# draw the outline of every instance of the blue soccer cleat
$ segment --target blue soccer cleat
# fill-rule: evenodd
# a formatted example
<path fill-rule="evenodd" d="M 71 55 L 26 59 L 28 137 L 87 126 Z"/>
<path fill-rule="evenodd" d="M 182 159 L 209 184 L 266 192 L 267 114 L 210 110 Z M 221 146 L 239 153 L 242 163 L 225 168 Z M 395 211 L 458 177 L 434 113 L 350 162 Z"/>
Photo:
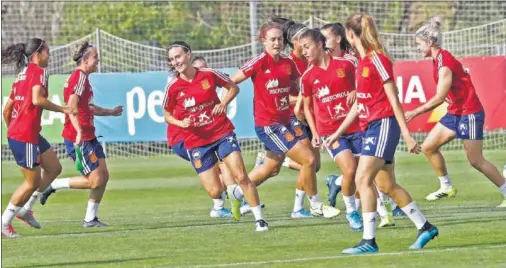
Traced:
<path fill-rule="evenodd" d="M 344 254 L 364 254 L 375 253 L 379 251 L 379 249 L 375 241 L 375 239 L 368 240 L 362 239 L 360 243 L 355 246 L 356 247 L 346 249 L 341 252 Z"/>
<path fill-rule="evenodd" d="M 210 217 L 215 218 L 232 218 L 233 216 L 230 210 L 229 210 L 225 208 L 222 208 L 218 210 L 212 209 L 210 213 Z"/>
<path fill-rule="evenodd" d="M 439 235 L 439 230 L 434 226 L 427 221 L 423 227 L 418 231 L 418 235 L 416 240 L 414 244 L 409 247 L 409 249 L 420 249 L 424 247 L 427 243 Z"/>
<path fill-rule="evenodd" d="M 362 231 L 363 229 L 362 219 L 360 215 L 357 211 L 353 211 L 353 212 L 347 214 L 346 217 L 349 222 L 350 228 L 354 231 Z"/>
<path fill-rule="evenodd" d="M 393 216 L 396 217 L 402 217 L 407 215 L 402 211 L 402 209 L 397 206 L 394 210 L 393 208 Z"/>
<path fill-rule="evenodd" d="M 328 175 L 326 179 L 326 184 L 329 190 L 328 197 L 329 204 L 333 207 L 337 206 L 336 205 L 336 200 L 337 196 L 341 190 L 341 186 L 339 182 L 340 181 L 338 176 L 334 175 Z M 336 182 L 336 181 L 338 181 L 337 185 Z"/>
<path fill-rule="evenodd" d="M 300 211 L 292 212 L 291 214 L 291 218 L 296 219 L 313 218 L 313 217 L 310 212 L 303 208 L 304 209 L 298 210 Z"/>

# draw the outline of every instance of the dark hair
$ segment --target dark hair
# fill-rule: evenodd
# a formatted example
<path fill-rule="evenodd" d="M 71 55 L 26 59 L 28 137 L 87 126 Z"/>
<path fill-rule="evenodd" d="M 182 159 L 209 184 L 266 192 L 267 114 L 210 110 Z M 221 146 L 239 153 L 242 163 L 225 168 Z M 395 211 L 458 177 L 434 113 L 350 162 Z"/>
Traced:
<path fill-rule="evenodd" d="M 6 64 L 15 63 L 16 65 L 16 69 L 19 71 L 24 68 L 27 64 L 27 60 L 30 60 L 34 53 L 41 51 L 44 46 L 45 41 L 41 39 L 37 38 L 32 38 L 26 43 L 20 43 L 9 46 L 5 48 L 2 48 L 1 52 L 2 60 L 2 64 Z"/>
<path fill-rule="evenodd" d="M 192 51 L 190 45 L 183 41 L 174 41 L 166 50 L 166 54 L 167 60 L 169 64 L 169 71 L 171 72 L 175 72 L 175 70 L 173 66 L 171 64 L 169 58 L 169 52 L 172 48 L 177 47 L 181 47 L 185 53 L 191 52 Z"/>
<path fill-rule="evenodd" d="M 325 51 L 329 50 L 328 49 L 326 46 L 326 39 L 322 33 L 321 33 L 320 29 L 316 28 L 314 29 L 310 29 L 301 34 L 300 39 L 305 38 L 311 38 L 314 42 L 319 43 L 317 42 L 322 42 L 322 49 Z"/>
<path fill-rule="evenodd" d="M 281 30 L 283 31 L 283 35 L 285 43 L 288 44 L 293 50 L 294 46 L 292 40 L 296 35 L 304 33 L 304 29 L 308 30 L 307 26 L 301 23 L 296 23 L 292 20 L 280 17 L 274 17 L 273 16 L 272 21 L 281 25 Z"/>
<path fill-rule="evenodd" d="M 202 61 L 206 62 L 205 58 L 202 56 L 195 56 L 192 61 L 192 63 L 193 63 L 200 60 L 201 61 Z"/>
<path fill-rule="evenodd" d="M 86 41 L 78 43 L 75 47 L 74 45 L 72 53 L 72 59 L 77 63 L 75 64 L 80 65 L 82 60 L 83 59 L 87 58 L 89 53 L 88 48 L 93 47 L 93 46 Z"/>
<path fill-rule="evenodd" d="M 341 23 L 337 22 L 336 23 L 332 23 L 326 24 L 321 28 L 323 30 L 330 29 L 333 34 L 337 36 L 341 37 L 340 45 L 340 49 L 348 53 L 352 53 L 352 49 L 351 45 L 346 38 L 344 26 Z"/>

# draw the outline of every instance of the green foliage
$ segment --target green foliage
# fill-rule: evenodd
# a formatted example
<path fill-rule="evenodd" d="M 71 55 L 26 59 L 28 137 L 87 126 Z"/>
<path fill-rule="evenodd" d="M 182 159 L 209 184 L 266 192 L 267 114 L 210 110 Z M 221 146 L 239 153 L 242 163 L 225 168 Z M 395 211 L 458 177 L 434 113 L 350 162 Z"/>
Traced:
<path fill-rule="evenodd" d="M 77 36 L 83 36 L 93 32 L 97 28 L 131 41 L 138 42 L 156 42 L 162 47 L 176 40 L 184 40 L 188 42 L 196 49 L 210 49 L 224 47 L 248 42 L 249 37 L 236 31 L 229 25 L 234 23 L 234 16 L 226 12 L 220 12 L 220 3 L 211 3 L 201 4 L 197 2 L 144 3 L 140 2 L 123 2 L 109 3 L 99 2 L 91 4 L 87 3 L 72 3 L 65 4 L 62 14 L 63 20 L 60 36 L 56 43 L 67 43 Z"/>

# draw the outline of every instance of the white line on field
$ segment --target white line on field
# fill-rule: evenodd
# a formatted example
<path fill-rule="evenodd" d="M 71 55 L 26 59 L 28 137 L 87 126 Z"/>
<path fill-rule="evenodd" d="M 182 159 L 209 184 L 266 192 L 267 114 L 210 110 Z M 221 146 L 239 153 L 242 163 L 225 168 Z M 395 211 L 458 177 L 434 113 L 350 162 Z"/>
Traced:
<path fill-rule="evenodd" d="M 460 247 L 439 249 L 428 249 L 412 251 L 407 251 L 391 252 L 371 254 L 359 255 L 343 255 L 329 256 L 311 257 L 305 258 L 287 259 L 266 261 L 250 262 L 222 263 L 224 264 L 199 265 L 181 266 L 169 266 L 172 267 L 197 268 L 220 267 L 227 267 L 249 265 L 261 265 L 281 263 L 291 263 L 312 261 L 319 260 L 328 260 L 348 258 L 367 257 L 395 256 L 402 255 L 408 255 L 423 254 L 432 253 L 453 252 L 471 250 L 480 249 L 484 249 L 505 248 L 506 244 L 499 245 L 479 246 Z"/>
<path fill-rule="evenodd" d="M 24 236 L 20 239 L 42 239 L 49 238 L 72 237 L 77 237 L 97 235 L 113 235 L 154 230 L 169 230 L 171 229 L 176 230 L 183 229 L 206 228 L 211 226 L 220 227 L 236 226 L 239 224 L 243 225 L 246 224 L 255 224 L 250 220 L 240 222 L 227 222 L 221 223 L 218 221 L 210 221 L 206 224 L 199 224 L 179 226 L 163 226 L 150 228 L 149 226 L 146 228 L 120 230 L 116 229 L 113 229 L 109 231 L 86 232 L 55 234 L 48 234 Z M 460 213 L 445 213 L 429 215 L 428 219 L 438 219 L 450 217 L 454 217 L 457 219 L 466 214 L 471 214 L 476 216 L 483 215 L 489 215 L 490 211 L 474 211 L 476 212 Z M 268 221 L 271 223 L 283 224 L 293 222 L 297 222 L 290 218 L 283 218 L 281 219 Z M 302 226 L 310 227 L 313 225 L 299 225 Z M 344 222 L 341 221 L 335 221 L 336 224 Z"/>

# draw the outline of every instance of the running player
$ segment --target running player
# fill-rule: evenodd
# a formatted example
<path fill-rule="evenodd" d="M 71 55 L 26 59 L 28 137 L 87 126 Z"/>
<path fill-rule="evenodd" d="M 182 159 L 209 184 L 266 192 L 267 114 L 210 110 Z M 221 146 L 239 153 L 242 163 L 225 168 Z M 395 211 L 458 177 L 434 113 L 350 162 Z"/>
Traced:
<path fill-rule="evenodd" d="M 353 49 L 346 39 L 344 26 L 338 22 L 336 23 L 329 23 L 322 26 L 321 31 L 326 39 L 326 46 L 331 56 L 343 58 L 350 60 L 354 65 L 356 69 L 359 60 L 353 55 Z M 378 227 L 387 227 L 395 225 L 392 214 L 400 216 L 404 214 L 401 209 L 397 207 L 392 211 L 392 207 L 395 205 L 388 196 L 380 191 L 378 191 L 379 198 L 378 203 L 378 213 L 380 216 L 381 220 Z M 341 189 L 342 176 L 339 177 L 335 176 L 327 176 L 326 183 L 329 188 L 329 201 L 331 204 L 335 204 L 336 197 Z M 356 98 L 356 89 L 347 96 L 346 104 L 350 106 L 353 104 Z M 357 194 L 356 203 L 357 210 L 360 208 L 360 200 Z"/>
<path fill-rule="evenodd" d="M 85 41 L 77 44 L 73 49 L 72 59 L 77 65 L 76 70 L 70 75 L 65 84 L 63 90 L 65 103 L 69 106 L 78 110 L 78 114 L 66 116 L 62 135 L 68 156 L 75 162 L 81 162 L 83 167 L 80 171 L 82 176 L 67 178 L 57 179 L 44 191 L 40 201 L 43 206 L 50 195 L 61 189 L 82 189 L 91 190 L 89 194 L 86 213 L 81 227 L 107 227 L 108 225 L 100 221 L 97 216 L 99 206 L 105 191 L 109 177 L 109 173 L 105 159 L 106 157 L 103 149 L 95 134 L 94 116 L 120 116 L 123 110 L 123 106 L 118 106 L 112 109 L 103 108 L 93 103 L 93 90 L 89 80 L 89 74 L 96 72 L 99 60 L 98 56 L 97 49 Z M 82 155 L 78 154 L 82 151 Z"/>
<path fill-rule="evenodd" d="M 36 200 L 37 190 L 42 184 L 41 170 L 42 152 L 47 153 L 48 157 L 44 159 L 48 167 L 54 167 L 56 173 L 61 172 L 61 166 L 56 158 L 52 159 L 49 150 L 50 146 L 40 134 L 41 128 L 41 117 L 43 109 L 64 113 L 69 113 L 74 110 L 67 107 L 58 106 L 47 100 L 48 92 L 48 76 L 44 68 L 47 67 L 50 55 L 49 48 L 45 41 L 34 37 L 26 43 L 15 44 L 2 50 L 2 64 L 16 63 L 18 71 L 27 66 L 18 77 L 12 92 L 12 109 L 9 114 L 7 136 L 9 145 L 15 159 L 25 179 L 24 183 L 14 192 L 7 207 L 2 215 L 2 234 L 10 239 L 18 236 L 11 224 L 13 218 L 17 215 L 34 227 L 41 228 L 33 217 L 30 208 Z M 25 59 L 29 60 L 28 65 Z M 49 178 L 55 174 L 47 176 Z"/>
<path fill-rule="evenodd" d="M 496 167 L 484 158 L 482 151 L 483 143 L 483 131 L 485 116 L 484 109 L 477 95 L 469 74 L 452 54 L 446 50 L 442 49 L 442 40 L 441 21 L 437 18 L 433 18 L 416 32 L 416 41 L 419 49 L 425 57 L 431 57 L 433 61 L 433 75 L 437 85 L 437 94 L 424 104 L 416 109 L 406 113 L 406 120 L 410 121 L 417 116 L 432 110 L 442 104 L 445 100 L 449 104 L 447 113 L 431 131 L 422 145 L 422 149 L 440 180 L 440 189 L 428 195 L 426 199 L 430 201 L 437 200 L 444 197 L 455 197 L 457 190 L 451 183 L 444 159 L 439 148 L 456 138 L 463 140 L 465 151 L 469 162 L 472 166 L 483 174 L 498 187 L 504 199 L 498 207 L 506 207 L 506 185 L 505 180 Z"/>
<path fill-rule="evenodd" d="M 286 155 L 301 165 L 298 181 L 302 182 L 303 188 L 309 197 L 311 214 L 315 216 L 323 216 L 329 219 L 340 214 L 339 210 L 323 204 L 317 192 L 315 158 L 311 148 L 295 138 L 296 134 L 290 124 L 289 97 L 290 90 L 294 90 L 296 79 L 300 76 L 294 62 L 281 54 L 283 47 L 283 33 L 280 25 L 274 22 L 268 22 L 261 26 L 259 40 L 265 45 L 265 51 L 244 64 L 232 77 L 233 82 L 239 83 L 251 77 L 254 88 L 254 106 L 255 128 L 258 137 L 264 144 L 266 150 L 264 163 L 251 171 L 249 175 L 255 184 L 259 185 L 269 178 L 277 175 Z M 297 195 L 291 217 L 298 217 L 297 213 L 301 213 L 304 196 Z"/>
<path fill-rule="evenodd" d="M 171 67 L 176 74 L 173 79 L 169 82 L 164 100 L 165 118 L 168 123 L 183 129 L 184 141 L 191 162 L 202 181 L 209 195 L 213 198 L 218 198 L 223 191 L 217 168 L 218 161 L 222 160 L 227 166 L 239 184 L 228 185 L 227 189 L 229 196 L 233 201 L 232 212 L 237 221 L 240 217 L 240 201 L 243 196 L 242 189 L 247 200 L 252 206 L 252 211 L 256 220 L 256 231 L 268 231 L 268 224 L 263 218 L 257 190 L 255 186 L 248 177 L 240 151 L 239 145 L 234 132 L 234 127 L 226 115 L 226 107 L 237 95 L 239 88 L 226 75 L 211 69 L 197 69 L 190 64 L 191 54 L 191 48 L 186 42 L 176 41 L 168 49 L 168 59 Z M 218 86 L 228 89 L 228 94 L 220 101 L 216 92 Z"/>
<path fill-rule="evenodd" d="M 303 33 L 299 40 L 304 55 L 311 65 L 301 78 L 300 83 L 300 89 L 304 98 L 304 107 L 305 117 L 313 134 L 312 145 L 317 149 L 320 145 L 320 137 L 324 139 L 337 130 L 351 108 L 347 103 L 347 98 L 355 89 L 355 68 L 352 61 L 341 57 L 330 57 L 326 52 L 325 38 L 319 29 L 312 29 Z M 360 215 L 357 210 L 354 197 L 356 190 L 354 179 L 357 165 L 355 158 L 361 152 L 362 133 L 356 119 L 339 140 L 339 141 L 326 148 L 331 157 L 343 173 L 342 186 L 343 197 L 346 208 L 347 216 L 351 229 L 360 232 L 363 228 Z M 310 109 L 314 105 L 314 116 Z"/>
<path fill-rule="evenodd" d="M 325 145 L 330 146 L 339 139 L 358 117 L 360 125 L 365 132 L 356 175 L 356 184 L 362 200 L 362 206 L 364 227 L 363 238 L 360 243 L 353 247 L 343 250 L 344 254 L 356 254 L 377 252 L 379 250 L 375 240 L 376 197 L 376 191 L 374 187 L 374 181 L 380 190 L 392 197 L 395 201 L 414 223 L 418 230 L 418 235 L 415 243 L 411 245 L 409 249 L 417 249 L 422 248 L 439 233 L 437 228 L 429 223 L 423 214 L 407 192 L 395 182 L 393 164 L 395 151 L 402 133 L 404 139 L 410 152 L 418 153 L 419 149 L 418 144 L 410 135 L 401 105 L 398 99 L 396 86 L 393 80 L 393 66 L 384 47 L 379 40 L 377 29 L 371 16 L 364 14 L 356 14 L 349 17 L 346 23 L 346 36 L 351 45 L 358 51 L 361 58 L 358 65 L 356 74 L 357 82 L 357 100 L 338 130 L 326 140 Z M 380 173 L 387 173 L 387 176 Z"/>
<path fill-rule="evenodd" d="M 55 152 L 45 138 L 39 134 L 39 147 L 41 162 L 40 160 L 41 172 L 41 182 L 38 190 L 35 191 L 30 198 L 16 215 L 17 218 L 23 221 L 32 227 L 39 229 L 41 226 L 39 222 L 34 218 L 32 208 L 41 195 L 43 190 L 61 173 L 62 169 L 61 163 L 59 161 Z M 15 106 L 15 100 L 16 88 L 22 84 L 26 78 L 26 72 L 27 68 L 25 67 L 18 75 L 12 86 L 12 90 L 3 112 L 4 120 L 8 128 L 11 120 L 17 117 L 21 109 L 19 101 Z"/>
<path fill-rule="evenodd" d="M 170 148 L 181 158 L 187 161 L 190 161 L 188 154 L 183 142 L 184 138 L 183 130 L 175 125 L 169 124 L 167 126 L 167 141 Z M 210 217 L 215 218 L 232 218 L 232 213 L 228 209 L 224 208 L 224 205 L 226 197 L 226 191 L 222 191 L 222 192 L 218 198 L 213 199 L 213 207 L 210 212 Z M 220 178 L 223 185 L 230 185 L 235 184 L 235 181 L 226 167 L 223 162 L 219 162 L 219 168 Z M 207 63 L 203 57 L 199 56 L 192 59 L 192 65 L 197 68 L 207 68 Z M 171 82 L 173 78 L 172 76 L 169 76 L 167 83 Z M 223 182 L 224 178 L 228 183 Z"/>

